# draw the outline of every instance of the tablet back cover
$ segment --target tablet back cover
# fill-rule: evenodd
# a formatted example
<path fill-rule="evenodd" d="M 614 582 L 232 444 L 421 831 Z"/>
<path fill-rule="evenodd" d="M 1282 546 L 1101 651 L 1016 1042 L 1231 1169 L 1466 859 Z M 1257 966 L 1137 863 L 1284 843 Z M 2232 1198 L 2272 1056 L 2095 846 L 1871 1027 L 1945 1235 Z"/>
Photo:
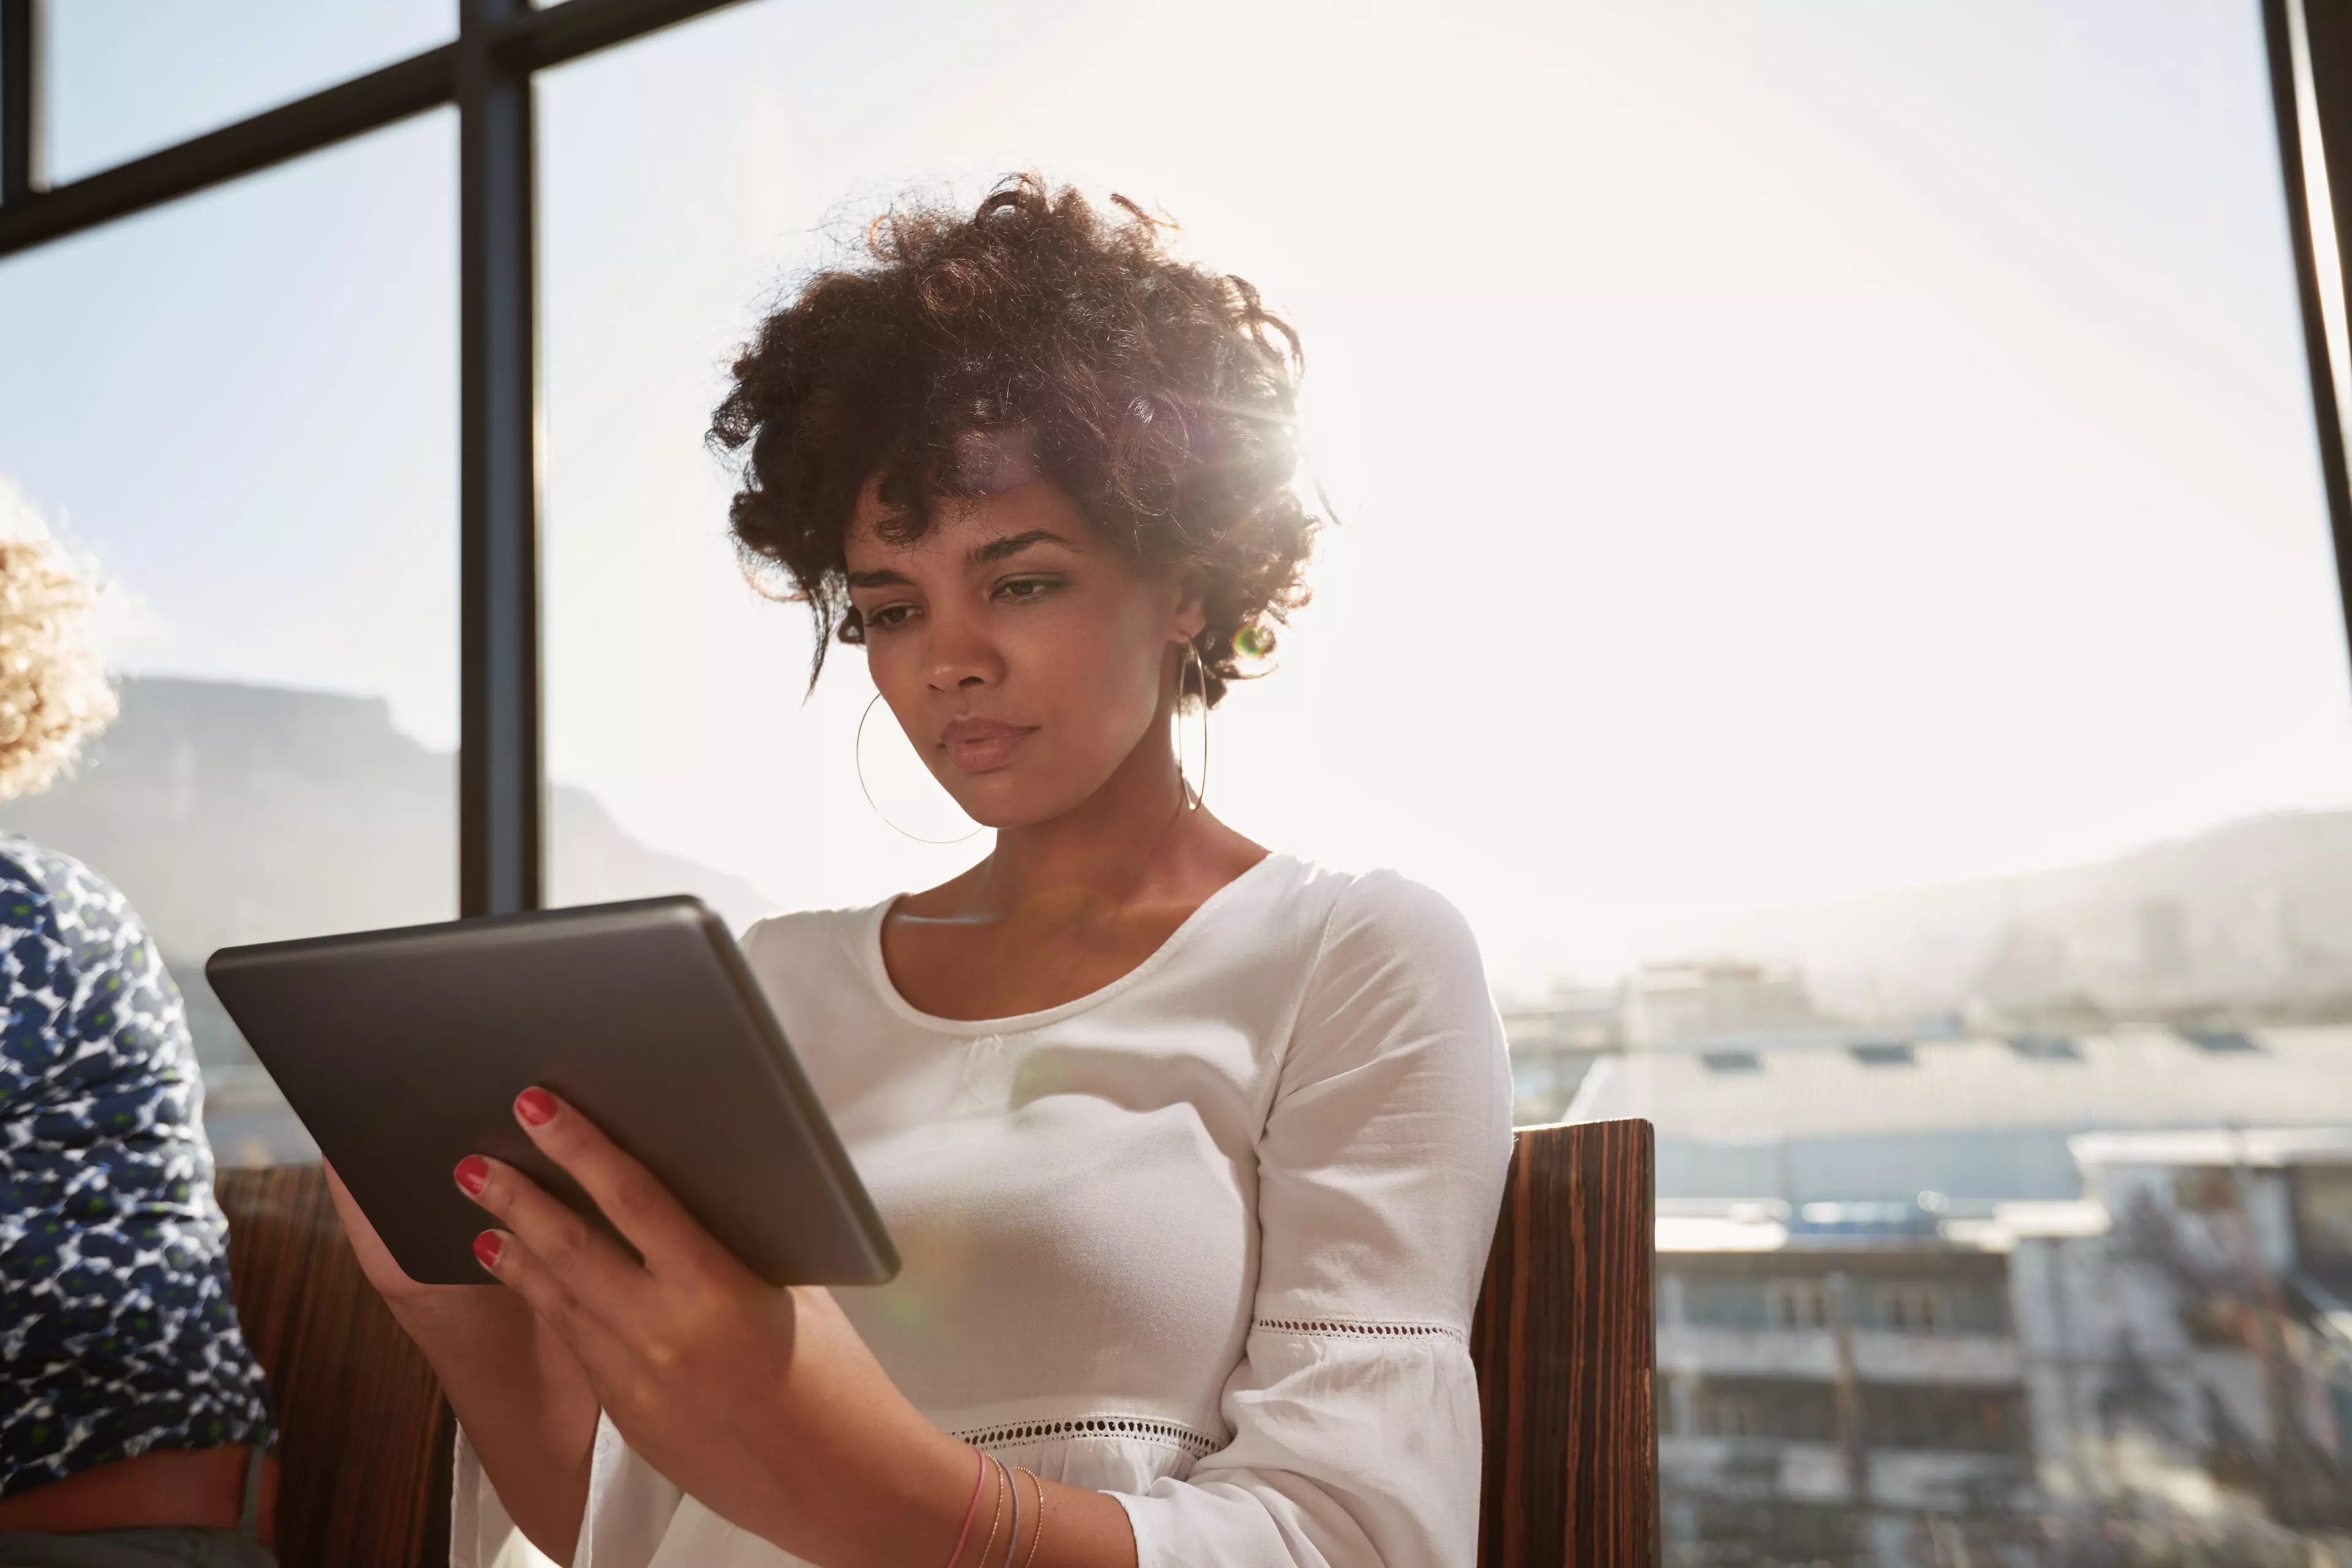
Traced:
<path fill-rule="evenodd" d="M 729 933 L 700 901 L 681 896 L 221 950 L 205 967 L 217 995 L 404 1270 L 421 1283 L 485 1283 L 469 1243 L 492 1219 L 457 1189 L 450 1173 L 463 1156 L 479 1152 L 517 1165 L 609 1232 L 576 1184 L 538 1152 L 514 1120 L 510 1104 L 524 1087 L 544 1085 L 574 1104 L 658 1177 L 711 1234 L 754 1272 L 773 1284 L 876 1284 L 897 1273 L 896 1250 Z"/>

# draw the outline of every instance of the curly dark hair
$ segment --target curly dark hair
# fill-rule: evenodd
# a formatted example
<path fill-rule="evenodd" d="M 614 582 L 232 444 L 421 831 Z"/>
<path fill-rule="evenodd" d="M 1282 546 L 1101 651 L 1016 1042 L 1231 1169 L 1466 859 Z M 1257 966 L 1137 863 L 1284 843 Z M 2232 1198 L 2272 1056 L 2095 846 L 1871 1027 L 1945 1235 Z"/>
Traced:
<path fill-rule="evenodd" d="M 866 479 L 878 474 L 890 539 L 913 540 L 928 529 L 932 499 L 975 494 L 958 460 L 959 441 L 1000 431 L 1025 431 L 1036 469 L 1069 495 L 1092 524 L 1144 566 L 1197 570 L 1205 584 L 1206 627 L 1196 640 L 1205 692 L 1186 674 L 1186 691 L 1214 706 L 1244 664 L 1273 651 L 1276 626 L 1307 597 L 1301 574 L 1320 520 L 1294 493 L 1300 339 L 1245 280 L 1177 259 L 1162 244 L 1170 224 L 1114 195 L 1115 216 L 1030 174 L 1002 181 L 969 216 L 925 199 L 905 198 L 866 231 L 866 265 L 817 272 L 766 320 L 732 366 L 732 386 L 714 414 L 709 440 L 739 468 L 730 519 L 738 550 L 755 577 L 779 567 L 818 622 L 811 685 L 822 671 L 829 633 L 858 644 L 864 630 L 846 593 L 844 537 Z"/>

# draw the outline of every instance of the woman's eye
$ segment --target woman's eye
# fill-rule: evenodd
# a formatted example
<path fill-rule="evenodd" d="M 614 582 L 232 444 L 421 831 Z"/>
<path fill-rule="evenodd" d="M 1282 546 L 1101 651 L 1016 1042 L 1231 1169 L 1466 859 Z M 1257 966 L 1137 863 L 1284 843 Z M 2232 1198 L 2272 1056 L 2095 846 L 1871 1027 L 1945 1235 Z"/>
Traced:
<path fill-rule="evenodd" d="M 1042 596 L 1058 585 L 1055 580 L 1048 578 L 1014 578 L 999 584 L 998 592 L 1001 596 L 1015 601 L 1034 599 Z"/>
<path fill-rule="evenodd" d="M 915 613 L 915 606 L 904 603 L 880 606 L 872 611 L 862 614 L 861 619 L 867 627 L 887 629 L 902 626 L 911 619 Z"/>

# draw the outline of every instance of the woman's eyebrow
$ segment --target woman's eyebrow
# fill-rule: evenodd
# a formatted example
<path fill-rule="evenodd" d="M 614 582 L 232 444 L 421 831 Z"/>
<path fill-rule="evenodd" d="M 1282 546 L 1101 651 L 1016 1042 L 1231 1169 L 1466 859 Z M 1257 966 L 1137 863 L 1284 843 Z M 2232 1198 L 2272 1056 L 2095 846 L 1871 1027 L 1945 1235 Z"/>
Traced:
<path fill-rule="evenodd" d="M 909 580 L 897 571 L 886 570 L 851 572 L 846 574 L 847 585 L 853 588 L 905 585 Z"/>
<path fill-rule="evenodd" d="M 1055 543 L 1072 550 L 1076 548 L 1068 539 L 1049 530 L 1034 530 L 994 540 L 974 548 L 968 558 L 975 565 L 1001 561 L 1039 543 Z"/>

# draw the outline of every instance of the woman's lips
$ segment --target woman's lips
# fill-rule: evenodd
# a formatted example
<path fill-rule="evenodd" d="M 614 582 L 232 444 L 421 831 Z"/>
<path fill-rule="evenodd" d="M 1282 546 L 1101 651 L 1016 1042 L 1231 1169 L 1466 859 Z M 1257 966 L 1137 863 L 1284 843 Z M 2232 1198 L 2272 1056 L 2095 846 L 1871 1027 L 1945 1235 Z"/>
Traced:
<path fill-rule="evenodd" d="M 941 731 L 941 741 L 950 762 L 961 771 L 971 773 L 989 771 L 1004 765 L 1035 729 L 986 719 L 968 718 L 952 721 Z"/>

